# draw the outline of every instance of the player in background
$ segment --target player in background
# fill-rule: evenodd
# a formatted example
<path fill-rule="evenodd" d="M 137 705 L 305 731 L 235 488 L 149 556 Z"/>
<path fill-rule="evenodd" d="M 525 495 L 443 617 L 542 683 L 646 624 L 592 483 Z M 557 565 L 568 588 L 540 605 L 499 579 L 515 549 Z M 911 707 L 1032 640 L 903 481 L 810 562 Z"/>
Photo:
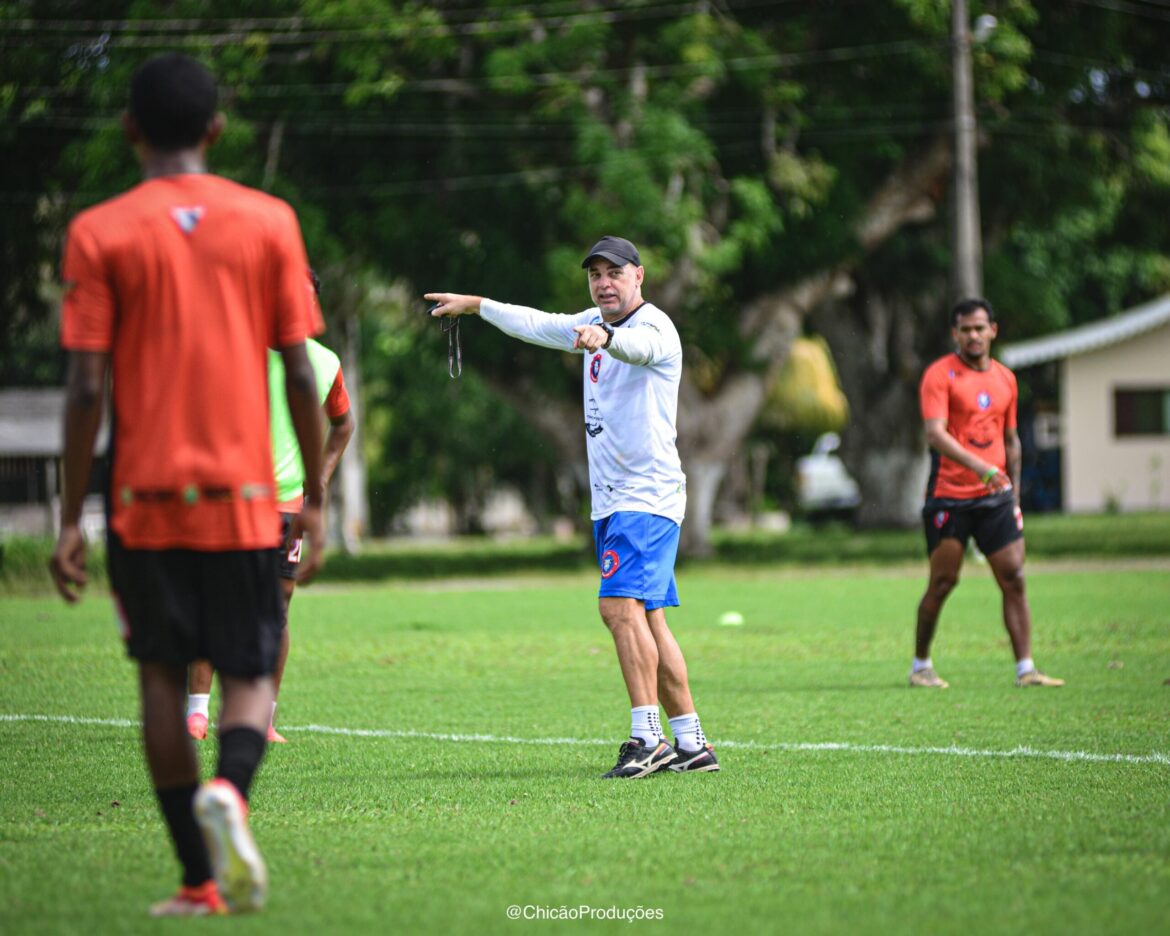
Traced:
<path fill-rule="evenodd" d="M 972 536 L 989 563 L 1002 594 L 1004 621 L 1016 659 L 1016 686 L 1063 686 L 1063 680 L 1049 677 L 1036 668 L 1032 657 L 1030 612 L 1025 593 L 1023 519 L 1019 503 L 1021 447 L 1017 431 L 1017 385 L 1014 373 L 991 357 L 991 345 L 999 330 L 990 303 L 979 298 L 960 301 L 952 311 L 952 337 L 957 350 L 934 362 L 925 371 L 920 388 L 920 404 L 932 461 L 923 516 L 930 566 L 929 584 L 918 607 L 915 654 L 909 679 L 911 687 L 948 688 L 934 670 L 929 651 L 943 604 L 957 583 L 968 539 Z"/>
<path fill-rule="evenodd" d="M 288 613 L 296 582 L 296 574 L 302 550 L 302 539 L 288 541 L 288 534 L 303 502 L 304 468 L 291 417 L 283 392 L 285 374 L 281 355 L 270 350 L 268 354 L 268 377 L 271 406 L 270 427 L 278 506 L 282 520 L 282 543 L 278 548 L 278 566 L 282 593 L 283 615 L 280 650 L 273 676 L 274 698 L 267 736 L 268 743 L 283 743 L 287 740 L 275 730 L 275 712 L 290 645 Z M 323 483 L 326 488 L 354 431 L 354 424 L 339 358 L 330 350 L 311 338 L 306 345 L 315 374 L 316 384 L 329 425 L 326 436 L 322 464 Z M 189 733 L 197 740 L 206 739 L 213 668 L 209 660 L 198 660 L 190 668 L 188 678 L 187 723 Z M 319 296 L 319 282 L 314 273 L 313 282 Z"/>
<path fill-rule="evenodd" d="M 286 203 L 207 172 L 206 150 L 222 133 L 215 79 L 200 63 L 182 55 L 152 58 L 133 74 L 123 127 L 143 167 L 144 181 L 124 194 L 79 214 L 69 226 L 63 261 L 62 345 L 69 353 L 64 426 L 64 490 L 60 531 L 51 562 L 53 580 L 66 602 L 76 602 L 86 581 L 86 545 L 78 524 L 107 382 L 111 376 L 112 422 L 107 517 L 109 579 L 128 654 L 137 661 L 146 762 L 183 873 L 178 894 L 150 908 L 153 916 L 187 916 L 260 909 L 266 898 L 268 874 L 247 822 L 247 795 L 262 758 L 273 696 L 271 676 L 279 647 L 281 611 L 275 549 L 281 540 L 267 427 L 266 349 L 280 348 L 287 375 L 285 391 L 305 460 L 307 499 L 291 534 L 308 536 L 310 549 L 299 579 L 310 580 L 322 562 L 321 428 L 315 383 L 304 341 L 323 327 L 306 274 L 308 265 L 297 216 Z M 200 786 L 198 761 L 183 716 L 187 665 L 201 656 L 212 660 L 222 675 L 224 699 L 216 777 Z"/>
<path fill-rule="evenodd" d="M 583 262 L 594 307 L 575 315 L 556 315 L 480 297 L 447 293 L 427 293 L 435 316 L 478 315 L 509 335 L 546 348 L 583 353 L 585 423 L 596 553 L 601 571 L 599 611 L 613 639 L 631 704 L 631 738 L 620 746 L 618 762 L 604 777 L 640 778 L 666 768 L 679 772 L 708 772 L 720 769 L 714 752 L 703 733 L 689 687 L 685 658 L 667 624 L 664 608 L 679 605 L 673 569 L 686 502 L 685 481 L 676 447 L 677 399 L 682 370 L 682 347 L 672 320 L 642 297 L 644 271 L 636 246 L 622 238 L 606 236 L 591 249 Z M 675 746 L 664 741 L 659 713 L 660 700 L 668 715 Z"/>

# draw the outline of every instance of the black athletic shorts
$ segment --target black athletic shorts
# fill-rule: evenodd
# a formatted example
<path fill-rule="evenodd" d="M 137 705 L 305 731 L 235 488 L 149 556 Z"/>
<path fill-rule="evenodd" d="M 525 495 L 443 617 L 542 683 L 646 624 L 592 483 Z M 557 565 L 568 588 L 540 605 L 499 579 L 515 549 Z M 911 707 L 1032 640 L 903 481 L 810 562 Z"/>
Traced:
<path fill-rule="evenodd" d="M 290 542 L 288 538 L 292 523 L 298 514 L 281 512 L 282 525 L 281 530 L 281 546 L 277 547 L 279 577 L 288 580 L 295 580 L 301 557 L 303 537 Z"/>
<path fill-rule="evenodd" d="M 1023 515 L 1017 515 L 1012 493 L 1008 491 L 970 500 L 938 499 L 928 500 L 922 511 L 928 556 L 946 538 L 959 540 L 964 547 L 972 536 L 983 555 L 990 555 L 1023 537 Z"/>
<path fill-rule="evenodd" d="M 128 655 L 140 661 L 184 665 L 199 659 L 208 659 L 219 673 L 246 678 L 272 674 L 276 664 L 283 623 L 283 603 L 278 582 L 278 550 L 272 549 L 208 552 L 186 549 L 146 550 L 125 548 L 112 530 L 108 537 L 108 566 L 114 600 L 120 616 Z"/>

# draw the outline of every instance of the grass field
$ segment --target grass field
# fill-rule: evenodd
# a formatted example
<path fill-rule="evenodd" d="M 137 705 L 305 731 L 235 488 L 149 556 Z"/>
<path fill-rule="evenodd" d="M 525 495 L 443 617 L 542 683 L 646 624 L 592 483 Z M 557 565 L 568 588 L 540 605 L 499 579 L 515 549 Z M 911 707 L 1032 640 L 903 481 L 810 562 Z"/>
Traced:
<path fill-rule="evenodd" d="M 923 568 L 804 570 L 690 568 L 679 578 L 684 605 L 670 616 L 688 658 L 698 707 L 725 769 L 719 774 L 602 782 L 628 726 L 628 710 L 611 644 L 596 615 L 595 576 L 586 573 L 398 586 L 320 586 L 300 592 L 293 605 L 294 642 L 279 719 L 290 744 L 271 750 L 253 793 L 253 827 L 269 862 L 273 888 L 265 914 L 222 921 L 149 921 L 144 909 L 173 888 L 178 875 L 141 761 L 132 668 L 120 654 L 109 600 L 95 593 L 76 609 L 46 597 L 0 597 L 0 930 L 6 934 L 178 932 L 205 928 L 246 933 L 825 932 L 1125 933 L 1170 931 L 1170 565 L 1149 560 L 1030 567 L 1037 659 L 1069 684 L 1062 690 L 1016 690 L 995 587 L 984 568 L 972 565 L 945 613 L 933 658 L 952 689 L 914 692 L 904 686 Z M 602 914 L 641 908 L 662 920 L 509 920 L 509 906 Z M 717 627 L 721 611 L 742 611 L 744 627 Z"/>

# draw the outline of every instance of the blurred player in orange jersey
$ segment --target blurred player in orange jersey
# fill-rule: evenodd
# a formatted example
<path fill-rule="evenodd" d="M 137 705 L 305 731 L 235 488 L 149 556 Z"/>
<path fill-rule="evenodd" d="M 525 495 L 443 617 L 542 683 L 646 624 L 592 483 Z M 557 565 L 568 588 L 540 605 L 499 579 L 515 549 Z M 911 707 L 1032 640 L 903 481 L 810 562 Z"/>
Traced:
<path fill-rule="evenodd" d="M 67 602 L 76 601 L 85 582 L 85 543 L 78 523 L 109 373 L 112 377 L 112 423 L 107 527 L 109 577 L 128 652 L 138 663 L 145 753 L 156 794 L 183 871 L 178 894 L 150 909 L 153 916 L 196 915 L 260 909 L 267 894 L 267 871 L 247 824 L 247 793 L 264 753 L 273 696 L 272 677 L 280 642 L 281 605 L 275 551 L 281 536 L 268 434 L 267 348 L 281 348 L 287 375 L 285 390 L 305 460 L 307 499 L 292 532 L 311 543 L 299 578 L 309 580 L 322 563 L 321 429 L 314 377 L 304 342 L 323 328 L 307 275 L 308 265 L 297 217 L 286 203 L 207 172 L 206 151 L 222 132 L 215 79 L 202 65 L 182 55 L 165 55 L 146 62 L 132 77 L 124 129 L 143 166 L 144 181 L 127 192 L 78 215 L 69 226 L 63 264 L 62 344 L 69 352 L 65 416 L 64 493 L 60 533 L 50 565 L 55 584 Z M 187 665 L 201 656 L 212 659 L 221 674 L 225 693 L 216 778 L 200 786 L 198 764 L 183 715 Z"/>

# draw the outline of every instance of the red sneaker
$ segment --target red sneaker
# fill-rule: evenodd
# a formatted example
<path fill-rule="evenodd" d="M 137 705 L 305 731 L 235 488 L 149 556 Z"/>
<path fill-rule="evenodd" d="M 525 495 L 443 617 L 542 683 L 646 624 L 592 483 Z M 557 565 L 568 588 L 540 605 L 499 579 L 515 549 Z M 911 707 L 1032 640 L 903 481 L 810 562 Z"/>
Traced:
<path fill-rule="evenodd" d="M 208 727 L 208 718 L 200 713 L 195 713 L 188 716 L 187 721 L 187 730 L 191 737 L 197 740 L 202 740 L 206 739 Z"/>
<path fill-rule="evenodd" d="M 267 733 L 267 739 L 268 743 L 287 743 L 287 739 L 277 732 L 274 726 L 270 723 Z"/>
<path fill-rule="evenodd" d="M 170 898 L 152 905 L 150 909 L 150 917 L 225 915 L 230 911 L 220 895 L 216 882 L 210 880 L 196 887 L 182 886 L 176 894 Z"/>

